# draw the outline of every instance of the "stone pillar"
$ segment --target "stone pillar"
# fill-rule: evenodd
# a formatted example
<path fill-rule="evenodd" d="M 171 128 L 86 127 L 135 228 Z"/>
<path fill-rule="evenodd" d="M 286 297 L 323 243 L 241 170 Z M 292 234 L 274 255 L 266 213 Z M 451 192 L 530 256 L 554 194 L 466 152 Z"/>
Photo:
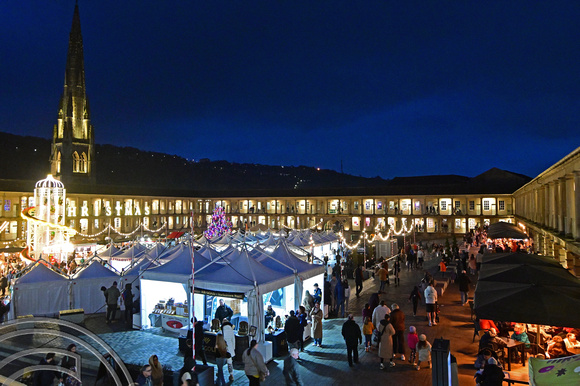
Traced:
<path fill-rule="evenodd" d="M 575 187 L 574 193 L 572 197 L 570 197 L 571 204 L 572 222 L 572 230 L 573 236 L 576 240 L 580 240 L 580 171 L 575 171 L 573 174 L 573 179 Z"/>

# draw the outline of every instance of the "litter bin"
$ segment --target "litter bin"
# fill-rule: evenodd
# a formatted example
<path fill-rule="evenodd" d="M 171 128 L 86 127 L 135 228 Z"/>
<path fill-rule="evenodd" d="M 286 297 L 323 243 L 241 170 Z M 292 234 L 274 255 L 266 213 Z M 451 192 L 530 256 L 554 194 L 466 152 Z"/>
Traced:
<path fill-rule="evenodd" d="M 454 356 L 450 352 L 450 341 L 442 338 L 440 339 L 435 339 L 432 346 L 432 360 L 433 364 L 432 369 L 432 386 L 453 386 L 458 385 L 457 364 Z"/>
<path fill-rule="evenodd" d="M 161 314 L 150 313 L 149 316 L 151 327 L 161 327 Z"/>

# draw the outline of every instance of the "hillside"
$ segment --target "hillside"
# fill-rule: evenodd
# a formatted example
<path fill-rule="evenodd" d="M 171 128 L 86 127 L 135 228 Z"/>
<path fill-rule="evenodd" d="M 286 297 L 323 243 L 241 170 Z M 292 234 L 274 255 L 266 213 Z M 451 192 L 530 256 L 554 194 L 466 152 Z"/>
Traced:
<path fill-rule="evenodd" d="M 98 185 L 126 186 L 156 188 L 171 187 L 172 190 L 218 191 L 260 190 L 264 189 L 281 190 L 294 190 L 328 188 L 373 187 L 382 185 L 387 181 L 379 178 L 367 178 L 338 173 L 332 170 L 319 170 L 313 167 L 303 166 L 273 166 L 253 164 L 241 164 L 224 161 L 203 160 L 199 162 L 190 161 L 179 156 L 141 150 L 130 147 L 119 147 L 111 145 L 96 145 L 96 176 Z M 0 132 L 0 141 L 3 145 L 0 154 L 0 179 L 38 180 L 45 177 L 50 172 L 49 163 L 51 141 L 43 138 L 26 136 L 21 136 Z"/>

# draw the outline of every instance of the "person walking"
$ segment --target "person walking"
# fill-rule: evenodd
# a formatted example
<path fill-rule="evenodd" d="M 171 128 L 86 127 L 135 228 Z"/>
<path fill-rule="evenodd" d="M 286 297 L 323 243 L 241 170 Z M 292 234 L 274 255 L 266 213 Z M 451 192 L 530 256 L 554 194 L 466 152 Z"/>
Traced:
<path fill-rule="evenodd" d="M 431 345 L 426 339 L 426 335 L 422 333 L 419 337 L 419 341 L 417 344 L 416 349 L 418 357 L 418 360 L 416 368 L 419 371 L 421 366 L 420 367 L 421 362 L 428 362 L 430 369 L 431 367 Z"/>
<path fill-rule="evenodd" d="M 411 301 L 413 305 L 413 316 L 416 316 L 419 300 L 420 302 L 421 297 L 420 293 L 419 288 L 418 286 L 414 286 L 413 290 L 411 292 L 409 297 L 409 301 Z"/>
<path fill-rule="evenodd" d="M 336 306 L 336 312 L 338 318 L 339 314 L 341 318 L 345 318 L 345 293 L 342 281 L 338 280 L 337 281 L 334 291 Z"/>
<path fill-rule="evenodd" d="M 363 334 L 365 337 L 365 352 L 369 352 L 372 346 L 372 335 L 373 331 L 375 328 L 372 322 L 370 316 L 369 318 L 368 316 L 364 318 L 363 329 Z"/>
<path fill-rule="evenodd" d="M 232 323 L 227 319 L 223 319 L 221 327 L 224 339 L 226 341 L 227 349 L 229 355 L 226 361 L 228 369 L 229 377 L 229 381 L 233 383 L 234 377 L 233 359 L 235 356 L 235 350 L 236 346 L 235 341 L 235 335 Z"/>
<path fill-rule="evenodd" d="M 140 373 L 135 382 L 137 386 L 152 386 L 152 382 L 151 375 L 152 370 L 150 365 L 145 365 L 141 367 Z"/>
<path fill-rule="evenodd" d="M 429 323 L 429 326 L 437 325 L 436 318 L 436 313 L 437 293 L 433 285 L 433 281 L 430 281 L 427 287 L 424 292 L 424 294 L 426 305 L 426 310 Z"/>
<path fill-rule="evenodd" d="M 260 352 L 257 348 L 258 344 L 256 340 L 252 340 L 248 349 L 244 351 L 242 358 L 244 365 L 244 371 L 246 375 L 249 380 L 249 386 L 255 386 L 260 385 L 260 381 L 265 379 L 269 374 L 269 372 L 264 362 L 264 358 Z"/>
<path fill-rule="evenodd" d="M 300 376 L 298 363 L 296 359 L 299 359 L 299 350 L 293 347 L 290 351 L 289 355 L 284 361 L 284 367 L 283 372 L 286 382 L 286 386 L 302 386 L 303 384 Z"/>
<path fill-rule="evenodd" d="M 202 360 L 203 365 L 207 366 L 207 360 L 205 355 L 204 342 L 204 329 L 203 325 L 204 325 L 203 321 L 198 321 L 195 316 L 193 321 L 194 325 L 195 349 L 195 355 L 196 359 Z"/>
<path fill-rule="evenodd" d="M 351 292 L 351 289 L 349 285 L 348 281 L 345 276 L 345 279 L 343 280 L 344 296 L 344 308 L 348 313 L 349 304 L 349 300 Z"/>
<path fill-rule="evenodd" d="M 312 336 L 314 340 L 314 345 L 322 348 L 322 340 L 323 334 L 322 323 L 323 313 L 320 307 L 320 303 L 316 302 L 314 307 L 311 311 L 310 315 L 312 320 Z"/>
<path fill-rule="evenodd" d="M 355 277 L 356 297 L 358 298 L 363 289 L 363 283 L 364 279 L 363 272 L 363 268 L 362 264 L 359 264 L 355 271 Z"/>
<path fill-rule="evenodd" d="M 380 323 L 378 327 L 380 339 L 379 344 L 378 354 L 380 358 L 380 369 L 384 369 L 384 360 L 387 359 L 389 360 L 389 366 L 394 368 L 395 364 L 393 361 L 393 349 L 392 336 L 396 333 L 390 321 L 390 315 L 386 314 L 384 318 Z"/>
<path fill-rule="evenodd" d="M 119 289 L 117 287 L 117 281 L 114 281 L 111 287 L 110 287 L 104 291 L 104 295 L 106 299 L 107 306 L 106 321 L 107 324 L 111 323 L 115 318 L 118 305 L 118 300 L 121 294 Z"/>
<path fill-rule="evenodd" d="M 390 315 L 391 317 L 391 323 L 394 327 L 395 333 L 393 336 L 393 350 L 394 356 L 399 353 L 401 356 L 401 360 L 405 361 L 404 348 L 405 319 L 405 316 L 403 312 L 396 303 L 393 303 L 391 307 L 392 310 Z"/>
<path fill-rule="evenodd" d="M 155 354 L 150 357 L 148 362 L 151 367 L 151 373 L 152 385 L 155 386 L 163 386 L 164 377 L 163 370 L 162 366 L 159 361 L 157 355 L 156 356 Z"/>
<path fill-rule="evenodd" d="M 372 319 L 373 325 L 377 328 L 382 320 L 384 319 L 385 315 L 390 313 L 392 311 L 386 305 L 384 300 L 381 300 L 378 306 L 373 310 Z"/>
<path fill-rule="evenodd" d="M 304 298 L 302 304 L 304 307 L 307 313 L 309 313 L 314 306 L 315 300 L 314 302 L 314 297 L 312 296 L 308 290 L 306 290 Z"/>
<path fill-rule="evenodd" d="M 343 324 L 342 331 L 342 335 L 346 343 L 347 351 L 347 356 L 350 368 L 353 367 L 353 361 L 358 364 L 358 344 L 362 343 L 362 337 L 361 330 L 357 323 L 354 320 L 354 316 L 349 313 L 347 321 Z"/>
<path fill-rule="evenodd" d="M 388 271 L 387 270 L 384 266 L 384 264 L 382 264 L 380 268 L 377 272 L 378 277 L 380 282 L 380 287 L 379 292 L 384 293 L 385 286 L 387 282 L 388 275 Z"/>
<path fill-rule="evenodd" d="M 40 370 L 34 372 L 33 377 L 33 386 L 52 386 L 56 377 L 61 375 L 58 371 L 48 370 Z M 55 366 L 55 370 L 57 364 L 55 358 L 55 353 L 47 353 L 45 357 L 39 363 L 39 365 L 50 366 Z M 62 382 L 62 379 L 59 380 Z"/>
<path fill-rule="evenodd" d="M 8 280 L 7 276 L 3 275 L 2 276 L 0 279 L 0 283 L 1 295 L 4 296 L 6 291 L 6 289 L 8 286 Z"/>
<path fill-rule="evenodd" d="M 395 286 L 399 286 L 400 284 L 400 279 L 401 265 L 399 257 L 397 257 L 394 262 L 393 266 L 393 270 Z"/>
<path fill-rule="evenodd" d="M 300 351 L 304 351 L 304 331 L 308 324 L 307 317 L 308 319 L 308 315 L 305 310 L 304 306 L 300 306 L 299 308 L 299 312 L 297 316 L 299 320 L 299 339 Z"/>
<path fill-rule="evenodd" d="M 133 321 L 133 302 L 134 296 L 132 292 L 132 283 L 127 283 L 123 292 L 122 297 L 124 304 L 125 308 L 124 313 L 124 320 L 127 325 L 132 329 Z"/>
<path fill-rule="evenodd" d="M 289 348 L 297 348 L 300 343 L 300 321 L 295 315 L 295 311 L 291 309 L 289 313 L 290 315 L 284 325 L 284 331 L 286 332 L 286 336 Z"/>
<path fill-rule="evenodd" d="M 467 305 L 468 297 L 471 281 L 465 270 L 463 270 L 457 279 L 459 285 L 459 289 L 461 294 L 461 302 L 463 306 Z"/>
<path fill-rule="evenodd" d="M 225 386 L 226 384 L 223 367 L 227 362 L 227 360 L 230 355 L 227 349 L 227 344 L 223 336 L 223 332 L 219 331 L 216 336 L 215 353 L 216 359 L 217 373 L 216 386 Z"/>
<path fill-rule="evenodd" d="M 409 332 L 407 336 L 407 342 L 408 346 L 410 349 L 409 362 L 414 366 L 417 360 L 417 351 L 416 353 L 417 345 L 418 341 L 419 343 L 419 338 L 416 331 L 416 327 L 414 326 L 410 326 L 409 328 Z"/>

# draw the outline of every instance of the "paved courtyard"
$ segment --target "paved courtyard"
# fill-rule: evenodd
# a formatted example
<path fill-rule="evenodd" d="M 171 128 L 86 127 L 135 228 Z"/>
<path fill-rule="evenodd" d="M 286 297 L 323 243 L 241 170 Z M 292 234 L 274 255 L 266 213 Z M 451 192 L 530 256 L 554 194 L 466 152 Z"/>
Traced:
<path fill-rule="evenodd" d="M 418 371 L 406 361 L 396 360 L 396 367 L 380 370 L 376 351 L 365 352 L 363 344 L 359 346 L 359 363 L 352 368 L 348 366 L 345 345 L 341 335 L 341 329 L 345 319 L 338 318 L 324 320 L 323 348 L 315 347 L 308 341 L 304 352 L 300 354 L 300 373 L 306 385 L 370 385 L 377 382 L 387 385 L 431 385 L 431 369 L 425 368 Z M 401 275 L 401 285 L 396 287 L 392 284 L 386 288 L 386 293 L 383 297 L 389 305 L 396 302 L 406 315 L 406 326 L 415 325 L 419 334 L 424 333 L 431 343 L 436 337 L 450 340 L 451 353 L 457 358 L 459 385 L 474 385 L 473 377 L 475 370 L 473 366 L 478 346 L 478 338 L 473 342 L 473 324 L 471 320 L 469 307 L 461 307 L 458 287 L 452 282 L 438 301 L 441 305 L 440 324 L 429 328 L 425 319 L 424 307 L 420 304 L 417 316 L 412 316 L 412 304 L 407 300 L 413 286 L 419 283 L 424 274 L 423 270 L 408 271 L 404 270 Z M 162 332 L 159 328 L 139 331 L 126 329 L 122 323 L 104 324 L 104 314 L 86 315 L 85 326 L 109 344 L 126 364 L 141 366 L 155 353 L 163 364 L 177 371 L 183 366 L 183 356 L 179 353 L 177 337 Z M 354 314 L 359 325 L 361 324 L 361 310 L 371 294 L 379 289 L 377 283 L 372 278 L 364 282 L 364 289 L 360 298 L 351 297 L 348 307 L 349 312 Z M 282 373 L 284 356 L 273 360 L 268 365 L 271 374 L 263 384 L 268 385 L 276 385 L 285 384 Z M 230 385 L 246 385 L 248 381 L 244 373 L 242 364 L 235 364 L 235 380 Z M 528 381 L 527 368 L 513 364 L 510 378 Z M 433 271 L 437 268 L 438 261 L 427 260 L 424 268 Z M 210 365 L 216 363 L 208 357 Z M 6 350 L 0 347 L 0 355 Z"/>

